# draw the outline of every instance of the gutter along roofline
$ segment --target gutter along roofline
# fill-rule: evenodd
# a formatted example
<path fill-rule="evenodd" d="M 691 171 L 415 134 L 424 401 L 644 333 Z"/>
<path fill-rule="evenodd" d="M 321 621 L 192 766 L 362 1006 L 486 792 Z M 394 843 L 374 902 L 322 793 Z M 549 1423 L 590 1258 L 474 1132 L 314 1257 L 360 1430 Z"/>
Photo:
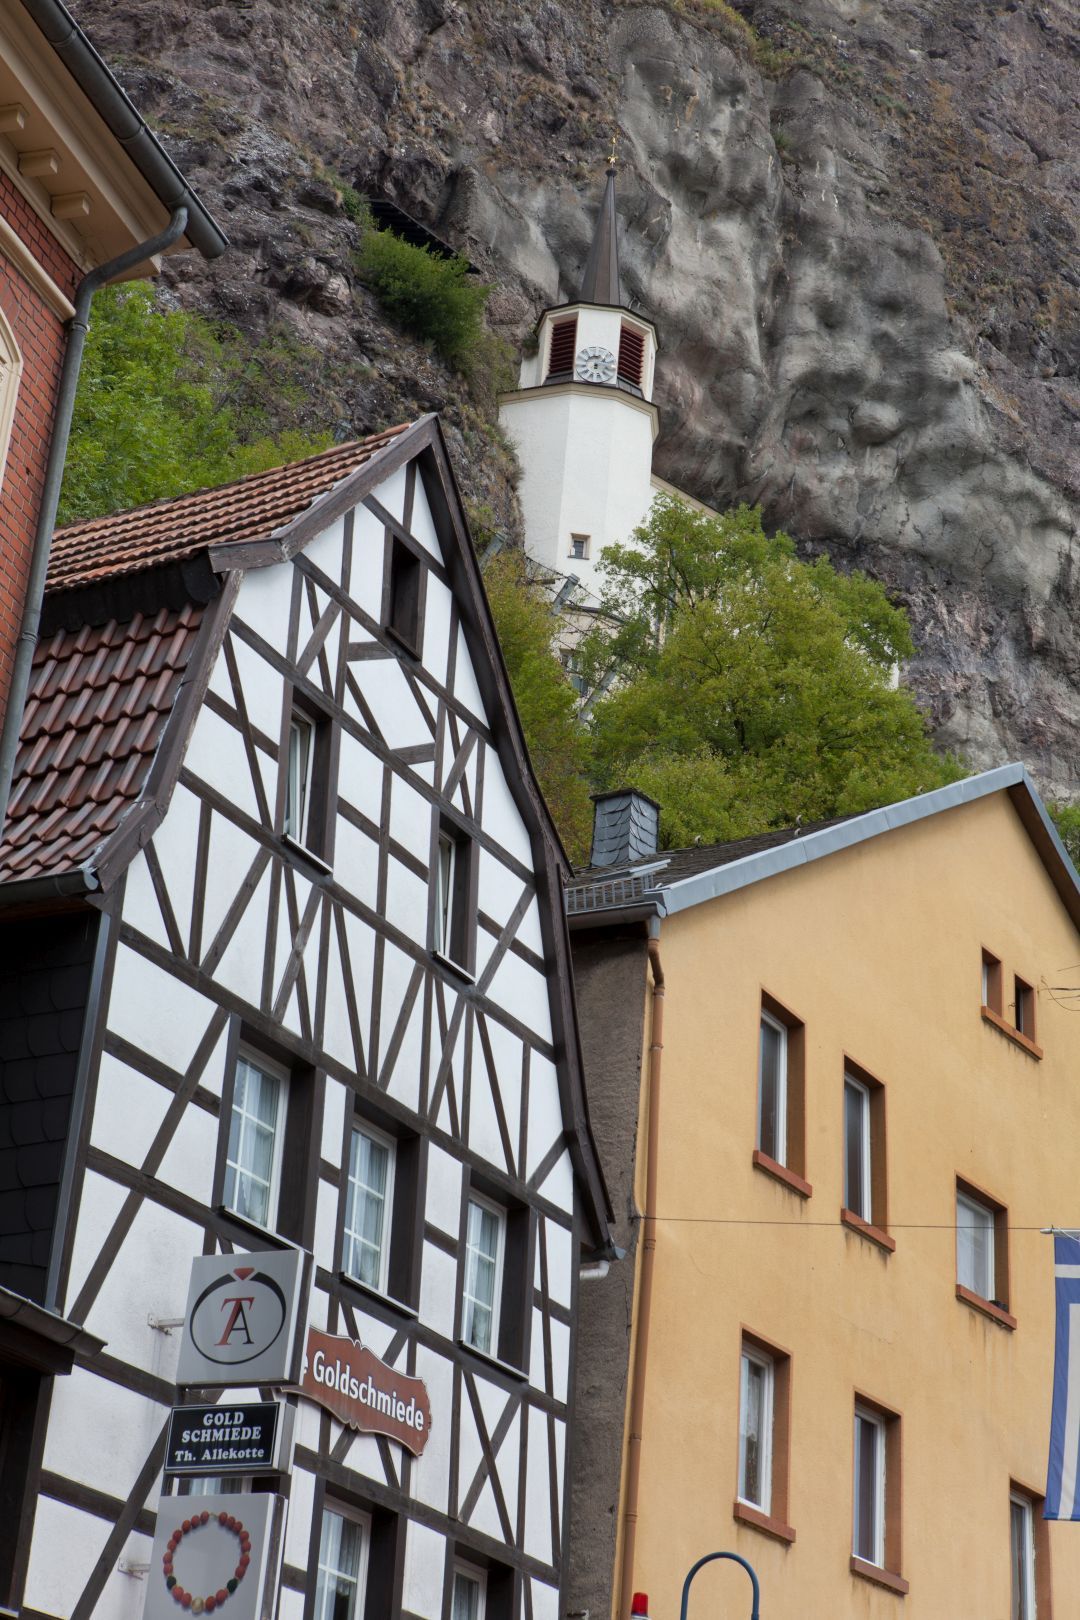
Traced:
<path fill-rule="evenodd" d="M 785 842 L 668 883 L 662 883 L 663 871 L 656 872 L 656 886 L 632 903 L 569 911 L 569 926 L 574 932 L 641 920 L 641 914 L 672 915 L 860 845 L 873 838 L 981 800 L 999 791 L 1007 793 L 1074 925 L 1080 932 L 1080 878 L 1024 764 L 1014 762 L 815 831 L 792 837 Z M 612 879 L 594 878 L 568 886 L 570 892 L 593 887 L 599 890 Z M 653 866 L 664 859 L 663 852 L 640 865 Z M 634 867 L 619 869 L 632 879 Z"/>
<path fill-rule="evenodd" d="M 228 247 L 228 238 L 147 125 L 83 30 L 60 0 L 20 0 L 25 9 L 169 214 L 184 206 L 189 211 L 184 238 L 208 260 L 218 258 Z"/>

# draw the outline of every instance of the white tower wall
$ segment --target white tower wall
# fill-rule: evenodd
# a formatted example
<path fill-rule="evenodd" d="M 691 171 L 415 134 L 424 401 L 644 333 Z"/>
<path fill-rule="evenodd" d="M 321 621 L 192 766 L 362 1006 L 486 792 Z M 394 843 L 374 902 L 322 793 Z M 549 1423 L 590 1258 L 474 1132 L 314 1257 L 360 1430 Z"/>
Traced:
<path fill-rule="evenodd" d="M 656 432 L 656 408 L 626 392 L 602 385 L 567 382 L 524 390 L 501 400 L 501 420 L 518 453 L 522 468 L 520 492 L 528 553 L 547 566 L 564 574 L 576 574 L 585 590 L 594 596 L 600 595 L 599 557 L 607 544 L 626 541 L 648 513 L 654 492 L 651 481 L 652 448 Z M 571 555 L 573 535 L 588 535 L 588 556 L 582 560 Z"/>

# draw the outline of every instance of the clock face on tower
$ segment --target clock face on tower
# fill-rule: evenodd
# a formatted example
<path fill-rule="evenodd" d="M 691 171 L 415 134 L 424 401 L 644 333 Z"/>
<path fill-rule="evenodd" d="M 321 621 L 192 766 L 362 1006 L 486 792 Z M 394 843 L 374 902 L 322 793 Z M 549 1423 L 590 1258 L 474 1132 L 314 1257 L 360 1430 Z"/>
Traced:
<path fill-rule="evenodd" d="M 596 383 L 609 383 L 615 378 L 616 366 L 615 355 L 605 347 L 594 346 L 583 349 L 577 356 L 575 367 L 575 375 L 580 380 Z"/>

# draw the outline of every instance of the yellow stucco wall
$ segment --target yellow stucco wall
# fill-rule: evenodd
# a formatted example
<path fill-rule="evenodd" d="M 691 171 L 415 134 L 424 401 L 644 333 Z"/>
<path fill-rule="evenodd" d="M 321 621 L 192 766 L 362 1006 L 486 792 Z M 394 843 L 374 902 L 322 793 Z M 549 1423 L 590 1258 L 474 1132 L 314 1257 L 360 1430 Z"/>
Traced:
<path fill-rule="evenodd" d="M 664 920 L 660 943 L 667 988 L 656 1264 L 634 1587 L 650 1593 L 652 1620 L 675 1620 L 683 1573 L 700 1554 L 725 1547 L 743 1553 L 759 1571 L 765 1620 L 904 1616 L 906 1620 L 1010 1620 L 1009 1479 L 1041 1489 L 1045 1479 L 1053 1344 L 1052 1241 L 1035 1230 L 1012 1230 L 1010 1301 L 1019 1326 L 1011 1333 L 956 1299 L 954 1217 L 958 1173 L 1006 1203 L 1014 1229 L 1080 1223 L 1080 1000 L 1059 1006 L 1045 987 L 1080 983 L 1080 939 L 1003 792 Z M 798 1538 L 790 1548 L 735 1522 L 739 1347 L 744 1326 L 792 1353 L 790 1522 Z M 902 1414 L 902 1572 L 911 1590 L 902 1598 L 851 1575 L 852 1415 L 856 1390 Z M 761 987 L 806 1021 L 807 1176 L 814 1193 L 806 1202 L 753 1167 Z M 845 1054 L 886 1084 L 890 1255 L 837 1223 L 842 1196 L 841 1113 Z M 980 1018 L 980 949 L 985 945 L 1004 961 L 1008 1004 L 1014 971 L 1038 986 L 1038 1037 L 1046 1056 L 1038 1062 Z M 1049 1527 L 1056 1620 L 1080 1615 L 1080 1524 Z M 749 1615 L 749 1583 L 732 1565 L 713 1565 L 697 1578 L 691 1617 Z"/>

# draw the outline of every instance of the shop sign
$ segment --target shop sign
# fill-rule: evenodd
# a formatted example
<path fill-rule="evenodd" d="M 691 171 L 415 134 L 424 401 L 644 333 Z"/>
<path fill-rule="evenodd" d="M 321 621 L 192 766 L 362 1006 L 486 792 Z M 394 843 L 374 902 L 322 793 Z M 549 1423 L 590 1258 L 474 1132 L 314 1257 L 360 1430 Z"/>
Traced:
<path fill-rule="evenodd" d="M 275 1449 L 282 1408 L 275 1402 L 236 1406 L 179 1406 L 173 1408 L 168 1437 L 164 1468 L 167 1473 L 195 1476 L 200 1475 L 248 1474 L 275 1470 L 278 1466 Z"/>
<path fill-rule="evenodd" d="M 243 1493 L 208 1496 L 161 1496 L 157 1505 L 157 1521 L 142 1620 L 175 1620 L 178 1614 L 204 1615 L 223 1611 L 223 1620 L 268 1620 L 274 1608 L 285 1504 L 282 1498 L 268 1493 Z"/>
<path fill-rule="evenodd" d="M 341 1422 L 357 1431 L 380 1434 L 399 1442 L 414 1455 L 420 1455 L 426 1445 L 431 1426 L 430 1403 L 424 1381 L 395 1371 L 358 1341 L 330 1334 L 309 1326 L 301 1392 L 331 1412 Z"/>
<path fill-rule="evenodd" d="M 178 1384 L 214 1387 L 288 1382 L 293 1372 L 293 1348 L 303 1280 L 303 1254 L 295 1249 L 200 1257 L 193 1260 L 177 1374 Z"/>

